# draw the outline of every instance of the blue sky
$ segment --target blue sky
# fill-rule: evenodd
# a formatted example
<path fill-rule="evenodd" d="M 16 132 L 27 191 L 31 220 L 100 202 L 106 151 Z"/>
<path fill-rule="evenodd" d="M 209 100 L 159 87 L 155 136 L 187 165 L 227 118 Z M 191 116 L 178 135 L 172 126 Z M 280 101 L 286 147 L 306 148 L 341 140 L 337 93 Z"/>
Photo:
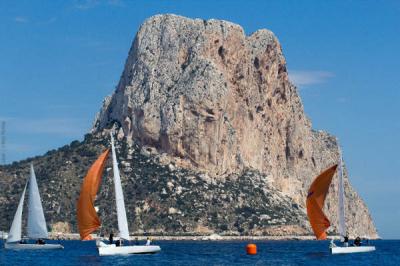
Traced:
<path fill-rule="evenodd" d="M 161 13 L 173 13 L 195 18 L 218 18 L 232 21 L 243 26 L 248 35 L 260 28 L 268 28 L 276 34 L 282 45 L 291 78 L 298 86 L 307 115 L 311 118 L 314 128 L 326 130 L 340 138 L 352 184 L 368 204 L 381 236 L 388 238 L 400 238 L 400 211 L 397 196 L 400 192 L 399 168 L 400 95 L 400 1 L 176 1 L 156 1 L 91 0 L 87 1 L 0 1 L 0 120 L 5 120 L 7 124 L 6 154 L 8 162 L 42 154 L 48 150 L 62 146 L 82 137 L 88 131 L 104 97 L 112 93 L 120 77 L 127 54 L 137 29 L 147 17 Z"/>

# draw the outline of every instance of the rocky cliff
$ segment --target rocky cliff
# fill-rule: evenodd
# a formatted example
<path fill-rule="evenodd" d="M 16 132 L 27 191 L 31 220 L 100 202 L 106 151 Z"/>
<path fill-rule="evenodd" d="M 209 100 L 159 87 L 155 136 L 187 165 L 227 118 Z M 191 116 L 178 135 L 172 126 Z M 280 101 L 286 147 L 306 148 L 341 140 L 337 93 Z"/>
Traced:
<path fill-rule="evenodd" d="M 239 25 L 219 20 L 195 20 L 173 15 L 160 15 L 149 18 L 140 28 L 131 47 L 120 81 L 113 95 L 105 99 L 91 132 L 83 142 L 66 147 L 69 152 L 60 150 L 36 159 L 38 164 L 57 158 L 52 170 L 42 169 L 41 175 L 61 182 L 71 193 L 61 197 L 48 194 L 54 199 L 49 207 L 55 220 L 68 220 L 74 227 L 74 204 L 81 180 L 90 163 L 106 144 L 105 134 L 111 127 L 118 132 L 121 159 L 124 170 L 123 182 L 127 189 L 128 211 L 135 231 L 151 231 L 168 234 L 203 233 L 215 232 L 229 234 L 305 234 L 310 230 L 305 217 L 305 200 L 308 187 L 317 174 L 338 161 L 338 144 L 334 137 L 324 132 L 312 130 L 310 121 L 306 116 L 296 88 L 290 82 L 280 44 L 272 32 L 263 29 L 247 36 Z M 350 234 L 376 237 L 377 233 L 366 206 L 350 186 L 346 174 L 345 182 L 347 221 Z M 0 168 L 0 180 L 9 187 L 9 191 L 0 191 L 2 208 L 10 212 L 18 200 L 10 201 L 10 190 L 17 195 L 23 184 L 15 185 L 22 164 Z M 327 200 L 326 211 L 333 224 L 330 231 L 335 232 L 337 223 L 337 181 L 335 177 Z M 112 187 L 108 174 L 103 183 L 101 197 L 111 199 Z M 115 224 L 112 214 L 106 214 L 108 203 L 98 203 L 104 207 L 107 226 Z M 53 190 L 50 180 L 44 185 Z M 90 156 L 84 156 L 90 150 Z"/>

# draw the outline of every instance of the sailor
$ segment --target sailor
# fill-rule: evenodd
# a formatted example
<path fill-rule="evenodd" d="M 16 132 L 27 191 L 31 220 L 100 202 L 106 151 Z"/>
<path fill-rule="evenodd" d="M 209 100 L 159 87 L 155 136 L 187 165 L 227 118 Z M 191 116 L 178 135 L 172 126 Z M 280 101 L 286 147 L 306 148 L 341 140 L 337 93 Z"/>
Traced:
<path fill-rule="evenodd" d="M 149 237 L 147 237 L 146 246 L 147 246 L 151 245 L 151 241 Z"/>
<path fill-rule="evenodd" d="M 349 246 L 349 242 L 348 244 L 349 240 L 348 236 L 347 234 L 344 238 L 344 246 L 347 247 Z"/>
<path fill-rule="evenodd" d="M 44 240 L 39 238 L 36 242 L 36 244 L 43 245 L 45 244 L 45 241 Z"/>
<path fill-rule="evenodd" d="M 356 237 L 356 239 L 354 241 L 354 246 L 361 246 L 361 241 L 360 237 Z"/>
<path fill-rule="evenodd" d="M 109 244 L 113 244 L 113 234 L 111 231 L 109 238 Z"/>
<path fill-rule="evenodd" d="M 135 239 L 135 245 L 139 245 L 140 244 L 137 236 Z"/>

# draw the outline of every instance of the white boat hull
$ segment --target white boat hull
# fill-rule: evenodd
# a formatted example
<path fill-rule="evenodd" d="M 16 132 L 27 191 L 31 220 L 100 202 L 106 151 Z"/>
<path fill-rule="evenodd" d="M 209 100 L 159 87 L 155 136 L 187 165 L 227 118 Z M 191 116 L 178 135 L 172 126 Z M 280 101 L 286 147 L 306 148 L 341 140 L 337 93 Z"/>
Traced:
<path fill-rule="evenodd" d="M 144 245 L 124 246 L 116 246 L 115 244 L 109 245 L 106 244 L 102 242 L 98 247 L 99 254 L 100 256 L 113 255 L 118 255 L 139 254 L 153 254 L 158 252 L 162 249 L 158 246 L 154 245 L 147 245 L 149 246 Z"/>
<path fill-rule="evenodd" d="M 65 248 L 61 245 L 59 244 L 29 244 L 11 243 L 5 243 L 5 249 L 20 250 L 46 250 L 61 249 Z"/>
<path fill-rule="evenodd" d="M 335 246 L 337 247 L 332 247 L 330 248 L 331 252 L 331 254 L 340 254 L 355 253 L 366 252 L 370 252 L 375 251 L 375 247 L 373 246 L 355 246 L 343 247 L 339 247 Z"/>

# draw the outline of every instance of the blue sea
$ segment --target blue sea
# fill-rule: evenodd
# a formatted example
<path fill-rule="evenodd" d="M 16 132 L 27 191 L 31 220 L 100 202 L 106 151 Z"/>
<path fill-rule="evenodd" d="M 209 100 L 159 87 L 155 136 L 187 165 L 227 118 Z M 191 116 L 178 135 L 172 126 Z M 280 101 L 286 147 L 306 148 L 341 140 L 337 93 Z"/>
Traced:
<path fill-rule="evenodd" d="M 0 265 L 27 265 L 32 266 L 47 265 L 51 266 L 78 265 L 103 265 L 107 266 L 128 265 L 252 265 L 359 265 L 400 265 L 400 240 L 378 240 L 372 242 L 378 250 L 370 253 L 365 253 L 338 255 L 330 255 L 328 247 L 329 241 L 253 241 L 257 246 L 258 254 L 252 256 L 246 255 L 245 248 L 248 242 L 240 241 L 223 241 L 217 242 L 201 241 L 158 241 L 154 244 L 160 245 L 162 249 L 161 253 L 153 255 L 142 255 L 110 256 L 102 257 L 98 256 L 94 241 L 60 241 L 65 248 L 64 250 L 48 251 L 15 251 L 5 250 L 1 241 L 0 260 Z"/>

